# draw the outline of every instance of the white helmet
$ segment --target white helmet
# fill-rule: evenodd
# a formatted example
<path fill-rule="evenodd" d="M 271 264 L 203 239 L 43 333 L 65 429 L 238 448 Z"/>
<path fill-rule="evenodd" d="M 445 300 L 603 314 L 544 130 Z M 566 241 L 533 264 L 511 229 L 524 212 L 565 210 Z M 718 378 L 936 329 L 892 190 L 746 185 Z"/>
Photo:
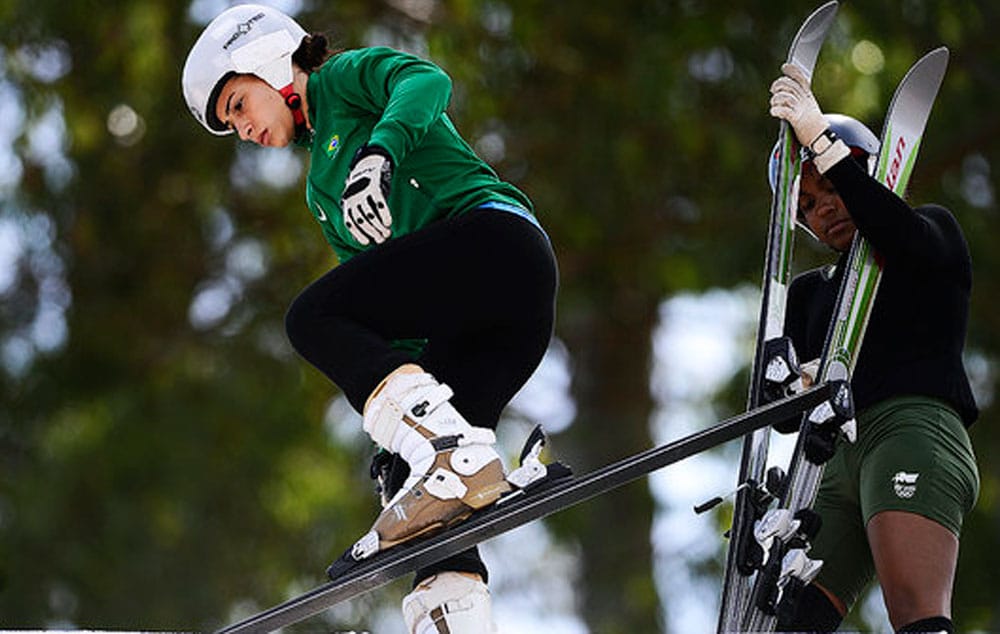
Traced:
<path fill-rule="evenodd" d="M 292 55 L 308 33 L 290 17 L 273 8 L 254 4 L 245 4 L 232 7 L 220 14 L 209 23 L 188 54 L 182 73 L 182 88 L 186 102 L 195 118 L 212 133 L 218 135 L 230 134 L 232 130 L 217 118 L 215 108 L 219 94 L 226 80 L 233 74 L 254 74 L 287 97 L 293 80 Z"/>
<path fill-rule="evenodd" d="M 867 171 L 871 172 L 880 151 L 881 142 L 870 129 L 858 120 L 846 115 L 830 113 L 823 115 L 830 130 L 847 145 L 856 161 L 864 167 Z M 781 140 L 774 147 L 770 155 L 768 167 L 768 178 L 772 193 L 775 189 L 780 166 L 778 162 Z M 809 160 L 803 151 L 802 160 Z"/>

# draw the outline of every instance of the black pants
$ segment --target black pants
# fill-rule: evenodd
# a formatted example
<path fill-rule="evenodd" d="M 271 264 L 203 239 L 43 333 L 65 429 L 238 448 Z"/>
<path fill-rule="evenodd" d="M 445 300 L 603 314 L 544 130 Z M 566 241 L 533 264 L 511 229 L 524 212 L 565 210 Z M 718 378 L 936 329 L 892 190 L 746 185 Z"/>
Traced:
<path fill-rule="evenodd" d="M 297 352 L 332 380 L 358 412 L 382 379 L 402 364 L 415 362 L 454 390 L 453 405 L 472 425 L 495 428 L 502 409 L 533 373 L 548 346 L 553 330 L 557 274 L 554 254 L 544 234 L 530 222 L 514 214 L 496 210 L 478 210 L 437 223 L 415 233 L 389 241 L 352 258 L 311 284 L 293 302 L 285 319 L 288 335 Z M 417 573 L 417 581 L 443 569 L 487 573 L 474 549 Z M 416 356 L 392 346 L 393 340 L 426 339 L 422 352 Z M 405 472 L 392 479 L 401 484 Z"/>

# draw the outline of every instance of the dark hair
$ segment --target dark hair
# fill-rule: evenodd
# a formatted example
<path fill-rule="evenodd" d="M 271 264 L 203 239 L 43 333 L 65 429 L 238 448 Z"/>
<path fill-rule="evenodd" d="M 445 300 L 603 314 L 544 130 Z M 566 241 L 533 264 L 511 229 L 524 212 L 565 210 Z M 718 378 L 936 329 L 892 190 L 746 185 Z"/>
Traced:
<path fill-rule="evenodd" d="M 306 72 L 311 73 L 322 65 L 334 52 L 329 47 L 327 37 L 320 33 L 313 33 L 304 36 L 298 47 L 292 56 L 292 61 Z"/>

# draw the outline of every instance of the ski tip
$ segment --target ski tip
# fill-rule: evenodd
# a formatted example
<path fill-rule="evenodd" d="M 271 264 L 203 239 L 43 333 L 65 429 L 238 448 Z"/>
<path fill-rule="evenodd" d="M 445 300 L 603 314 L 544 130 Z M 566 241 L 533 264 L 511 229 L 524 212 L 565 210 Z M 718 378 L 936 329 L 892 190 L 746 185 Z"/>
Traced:
<path fill-rule="evenodd" d="M 819 6 L 808 18 L 809 21 L 818 23 L 822 25 L 827 25 L 834 19 L 839 8 L 839 2 L 836 0 L 831 0 Z"/>
<path fill-rule="evenodd" d="M 934 49 L 928 53 L 925 57 L 936 59 L 938 63 L 945 67 L 946 67 L 950 59 L 950 49 L 945 46 L 941 46 Z"/>
<path fill-rule="evenodd" d="M 838 8 L 838 2 L 831 0 L 818 8 L 810 14 L 802 24 L 792 41 L 786 61 L 790 63 L 794 63 L 803 69 L 810 80 L 823 42 L 826 38 L 836 16 Z"/>
<path fill-rule="evenodd" d="M 836 0 L 829 0 L 816 8 L 808 17 L 804 23 L 814 23 L 826 19 L 831 19 L 839 7 L 839 2 Z"/>
<path fill-rule="evenodd" d="M 950 50 L 945 46 L 940 46 L 937 48 L 933 49 L 925 54 L 910 67 L 907 75 L 922 73 L 926 75 L 935 74 L 943 77 L 950 58 Z"/>

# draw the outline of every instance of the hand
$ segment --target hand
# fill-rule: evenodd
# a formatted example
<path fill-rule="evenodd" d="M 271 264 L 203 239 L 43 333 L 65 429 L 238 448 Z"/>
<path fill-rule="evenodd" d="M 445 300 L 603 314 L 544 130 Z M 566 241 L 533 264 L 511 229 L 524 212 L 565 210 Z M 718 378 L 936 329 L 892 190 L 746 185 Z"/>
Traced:
<path fill-rule="evenodd" d="M 812 143 L 829 127 L 810 88 L 810 81 L 803 69 L 793 63 L 785 63 L 782 67 L 783 76 L 774 81 L 771 86 L 770 115 L 787 121 L 791 125 L 798 141 L 805 147 L 811 147 Z"/>
<path fill-rule="evenodd" d="M 800 364 L 801 379 L 803 388 L 808 388 L 815 384 L 819 369 L 820 363 L 820 359 L 814 359 L 812 361 Z"/>
<path fill-rule="evenodd" d="M 390 237 L 392 220 L 388 202 L 393 165 L 390 156 L 381 148 L 366 145 L 359 149 L 352 161 L 351 168 L 346 180 L 341 202 L 345 224 L 353 236 L 361 245 L 380 244 Z"/>

